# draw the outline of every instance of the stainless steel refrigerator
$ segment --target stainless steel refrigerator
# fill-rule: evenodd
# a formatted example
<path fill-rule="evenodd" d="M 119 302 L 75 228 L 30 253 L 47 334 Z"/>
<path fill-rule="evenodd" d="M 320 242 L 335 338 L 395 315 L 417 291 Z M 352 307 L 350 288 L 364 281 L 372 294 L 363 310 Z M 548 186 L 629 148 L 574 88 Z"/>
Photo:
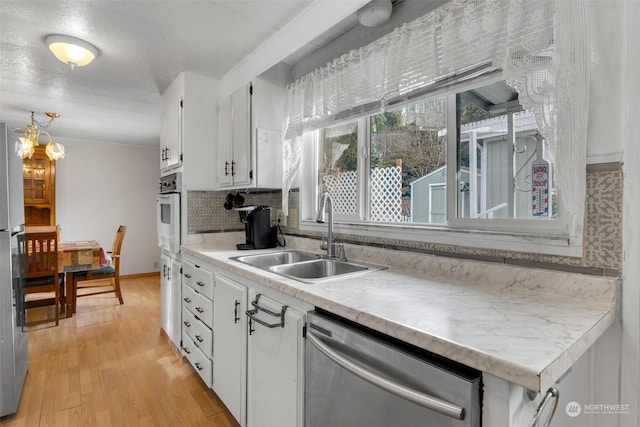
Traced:
<path fill-rule="evenodd" d="M 22 160 L 15 155 L 7 136 L 7 129 L 5 123 L 0 123 L 0 417 L 16 412 L 19 402 L 26 375 L 28 362 L 28 351 L 25 310 L 24 305 L 25 300 L 23 283 L 25 274 L 24 241 L 24 206 L 22 172 Z"/>

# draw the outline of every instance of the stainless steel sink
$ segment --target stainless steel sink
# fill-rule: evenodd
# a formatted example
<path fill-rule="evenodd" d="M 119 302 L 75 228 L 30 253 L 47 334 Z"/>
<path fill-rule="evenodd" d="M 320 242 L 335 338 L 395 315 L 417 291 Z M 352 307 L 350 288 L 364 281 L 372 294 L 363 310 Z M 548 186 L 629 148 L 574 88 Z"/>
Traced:
<path fill-rule="evenodd" d="M 317 259 L 318 259 L 319 255 L 301 251 L 283 251 L 279 252 L 276 252 L 260 254 L 235 257 L 231 258 L 243 263 L 258 267 L 265 268 L 285 264 L 289 264 Z"/>
<path fill-rule="evenodd" d="M 343 261 L 335 259 L 318 259 L 313 260 L 284 265 L 273 266 L 268 268 L 271 271 L 303 282 L 312 283 L 333 279 L 338 277 L 343 278 L 379 270 L 386 268 L 357 262 Z"/>
<path fill-rule="evenodd" d="M 320 255 L 302 251 L 292 250 L 234 257 L 230 258 L 237 261 L 306 283 L 315 283 L 338 278 L 343 278 L 384 269 L 385 267 L 358 262 L 348 261 L 331 258 L 324 258 Z"/>

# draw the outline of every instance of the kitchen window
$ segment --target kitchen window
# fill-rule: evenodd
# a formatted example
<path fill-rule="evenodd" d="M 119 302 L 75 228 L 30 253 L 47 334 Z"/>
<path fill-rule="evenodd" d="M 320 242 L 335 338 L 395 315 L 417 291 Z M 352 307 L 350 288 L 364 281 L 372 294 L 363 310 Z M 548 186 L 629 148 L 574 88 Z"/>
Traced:
<path fill-rule="evenodd" d="M 332 196 L 335 215 L 344 220 L 389 223 L 447 224 L 455 219 L 549 219 L 554 217 L 554 210 L 549 208 L 546 215 L 540 215 L 532 208 L 538 201 L 532 192 L 532 168 L 535 162 L 550 163 L 539 134 L 533 114 L 521 109 L 516 91 L 500 81 L 446 96 L 423 100 L 395 110 L 369 116 L 353 121 L 324 128 L 319 131 L 317 198 L 326 191 Z M 455 174 L 447 174 L 447 143 L 455 144 L 454 160 Z M 447 102 L 455 104 L 455 119 L 447 121 Z M 455 197 L 455 211 L 447 212 L 447 195 Z M 552 185 L 548 194 L 547 207 L 554 192 Z M 451 185 L 456 192 L 446 192 Z"/>
<path fill-rule="evenodd" d="M 583 255 L 587 115 L 588 111 L 589 53 L 585 10 L 586 2 L 512 2 L 500 0 L 496 2 L 450 2 L 368 44 L 343 55 L 294 81 L 289 87 L 288 113 L 283 142 L 283 210 L 288 212 L 288 195 L 297 174 L 300 179 L 300 229 L 322 231 L 314 221 L 319 192 L 339 184 L 336 175 L 350 173 L 356 186 L 350 200 L 339 200 L 345 207 L 347 202 L 356 207 L 336 215 L 336 232 L 409 241 L 579 257 Z M 427 165 L 422 146 L 411 148 L 408 141 L 383 141 L 377 121 L 383 113 L 389 121 L 401 116 L 403 129 L 382 129 L 387 133 L 409 132 L 410 116 L 415 117 L 414 134 L 421 145 L 428 130 L 416 119 L 429 113 L 436 99 L 443 98 L 446 124 L 430 142 L 434 150 L 427 152 L 439 168 Z M 357 129 L 357 138 L 354 170 L 317 169 L 326 156 L 318 147 L 331 128 L 351 122 Z M 373 169 L 395 167 L 400 171 L 399 199 L 395 195 L 379 213 Z M 321 144 L 337 149 L 345 142 L 329 138 Z M 481 107 L 482 115 L 464 109 L 470 104 Z M 446 156 L 443 164 L 438 149 L 443 145 Z M 332 151 L 336 165 L 343 161 Z M 382 156 L 375 149 L 388 149 Z"/>
<path fill-rule="evenodd" d="M 397 108 L 332 125 L 307 134 L 304 146 L 304 168 L 311 169 L 302 181 L 302 228 L 317 228 L 314 223 L 303 220 L 315 218 L 318 198 L 327 191 L 332 197 L 337 232 L 381 236 L 387 235 L 408 240 L 433 241 L 433 233 L 441 236 L 435 240 L 456 244 L 455 231 L 463 232 L 468 244 L 470 230 L 502 234 L 496 247 L 505 248 L 505 241 L 524 232 L 550 237 L 554 245 L 561 244 L 562 238 L 554 237 L 554 231 L 559 228 L 551 157 L 544 144 L 532 113 L 524 110 L 518 101 L 517 91 L 495 76 L 466 83 L 446 92 L 405 103 Z M 545 165 L 547 185 L 544 192 L 533 185 L 534 165 Z"/>

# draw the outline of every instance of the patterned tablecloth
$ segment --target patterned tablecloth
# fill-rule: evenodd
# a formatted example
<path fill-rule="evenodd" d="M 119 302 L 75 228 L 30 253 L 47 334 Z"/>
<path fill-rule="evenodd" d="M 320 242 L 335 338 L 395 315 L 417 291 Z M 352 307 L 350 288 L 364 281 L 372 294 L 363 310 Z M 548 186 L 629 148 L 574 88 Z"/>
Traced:
<path fill-rule="evenodd" d="M 61 242 L 58 249 L 59 257 L 58 259 L 60 271 L 68 272 L 81 271 L 96 269 L 106 266 L 108 263 L 105 252 L 98 242 L 94 240 L 88 241 L 71 241 Z"/>

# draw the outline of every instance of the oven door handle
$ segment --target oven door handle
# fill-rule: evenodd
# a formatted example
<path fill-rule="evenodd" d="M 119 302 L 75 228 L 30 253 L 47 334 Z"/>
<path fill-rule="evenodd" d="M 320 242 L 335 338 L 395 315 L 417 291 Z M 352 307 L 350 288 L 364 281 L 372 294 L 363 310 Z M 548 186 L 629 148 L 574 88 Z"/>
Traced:
<path fill-rule="evenodd" d="M 307 330 L 306 338 L 312 344 L 323 354 L 346 370 L 380 388 L 388 392 L 421 406 L 457 420 L 463 420 L 465 415 L 464 408 L 460 406 L 421 392 L 410 388 L 381 376 L 368 370 L 346 356 L 327 345 L 322 339 L 315 335 L 309 330 Z"/>

